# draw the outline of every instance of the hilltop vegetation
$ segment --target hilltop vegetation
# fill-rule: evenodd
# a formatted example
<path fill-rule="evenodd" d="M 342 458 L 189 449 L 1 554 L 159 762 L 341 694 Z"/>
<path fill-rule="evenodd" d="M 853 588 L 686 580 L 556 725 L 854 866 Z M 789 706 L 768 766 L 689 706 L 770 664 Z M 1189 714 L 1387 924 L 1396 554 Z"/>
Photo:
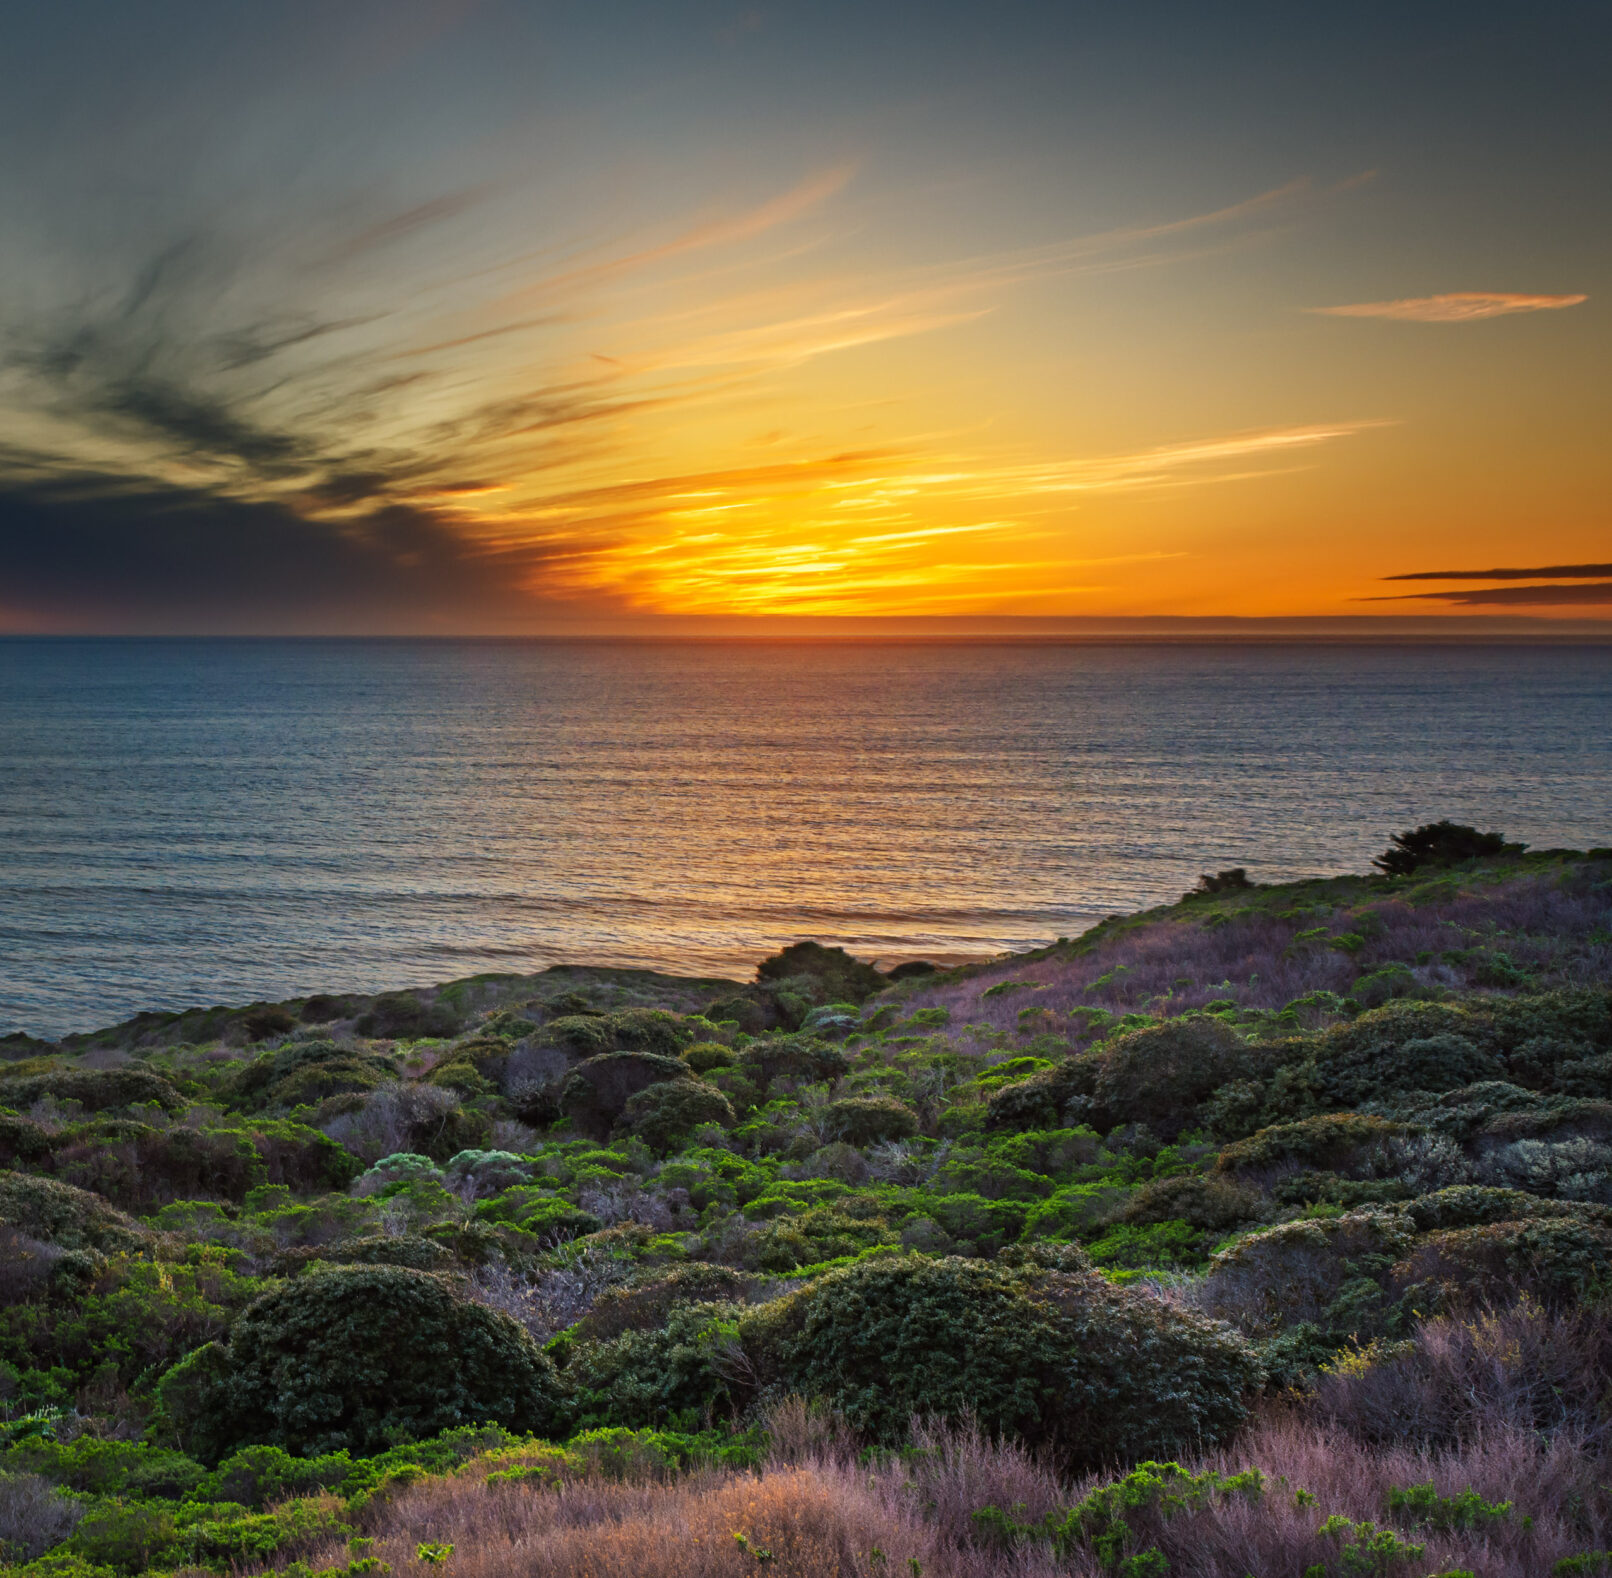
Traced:
<path fill-rule="evenodd" d="M 146 1572 L 539 1573 L 905 1573 L 1510 1574 L 1612 1571 L 1609 1270 L 1612 1246 L 1612 850 L 1536 852 L 1437 823 L 1395 840 L 1376 874 L 1265 887 L 1219 872 L 1173 906 L 1104 922 L 1079 938 L 967 969 L 879 971 L 811 942 L 763 962 L 752 984 L 578 968 L 460 981 L 426 991 L 155 1014 L 55 1044 L 16 1034 L 0 1045 L 0 1556 L 30 1578 L 127 1578 Z"/>

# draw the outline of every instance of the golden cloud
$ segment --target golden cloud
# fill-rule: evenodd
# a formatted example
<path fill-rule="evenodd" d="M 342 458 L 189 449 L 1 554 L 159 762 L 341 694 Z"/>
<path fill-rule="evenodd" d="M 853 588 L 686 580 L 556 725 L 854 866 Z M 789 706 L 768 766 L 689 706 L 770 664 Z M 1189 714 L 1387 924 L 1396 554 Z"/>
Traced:
<path fill-rule="evenodd" d="M 1453 323 L 1475 321 L 1518 313 L 1560 309 L 1580 304 L 1588 299 L 1585 294 L 1550 295 L 1495 292 L 1459 292 L 1426 297 L 1333 306 L 1309 309 L 1313 312 L 1325 315 L 1436 323 Z"/>

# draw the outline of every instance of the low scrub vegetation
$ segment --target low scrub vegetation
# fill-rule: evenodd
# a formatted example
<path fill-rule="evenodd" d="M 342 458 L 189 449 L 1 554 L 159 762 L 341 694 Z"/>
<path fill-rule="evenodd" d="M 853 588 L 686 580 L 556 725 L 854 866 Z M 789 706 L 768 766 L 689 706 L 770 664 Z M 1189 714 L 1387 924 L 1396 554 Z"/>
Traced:
<path fill-rule="evenodd" d="M 1612 1399 L 1612 852 L 1528 854 L 1498 837 L 1436 823 L 1397 837 L 1373 876 L 1266 887 L 1222 871 L 1172 907 L 1104 924 L 1074 941 L 965 970 L 879 972 L 833 948 L 802 943 L 765 962 L 751 985 L 605 970 L 478 978 L 429 991 L 150 1016 L 57 1046 L 11 1037 L 0 1065 L 0 1571 L 8 1578 L 234 1575 L 793 1574 L 1498 1575 L 1612 1571 Z"/>

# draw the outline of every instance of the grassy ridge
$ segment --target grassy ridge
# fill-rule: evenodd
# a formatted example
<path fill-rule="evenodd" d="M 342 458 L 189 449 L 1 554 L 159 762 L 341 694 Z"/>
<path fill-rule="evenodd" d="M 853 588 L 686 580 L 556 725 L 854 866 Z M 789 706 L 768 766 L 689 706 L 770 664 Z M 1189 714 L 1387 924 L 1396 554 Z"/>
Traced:
<path fill-rule="evenodd" d="M 767 962 L 750 985 L 600 969 L 472 978 L 427 991 L 150 1015 L 58 1044 L 11 1036 L 0 1053 L 0 1541 L 32 1577 L 286 1568 L 701 1572 L 1035 1572 L 1389 1573 L 1594 1571 L 1612 1533 L 1605 1479 L 1612 1198 L 1612 852 L 1507 852 L 1406 873 L 1259 887 L 1229 881 L 1028 954 L 951 972 L 878 972 L 809 943 Z"/>

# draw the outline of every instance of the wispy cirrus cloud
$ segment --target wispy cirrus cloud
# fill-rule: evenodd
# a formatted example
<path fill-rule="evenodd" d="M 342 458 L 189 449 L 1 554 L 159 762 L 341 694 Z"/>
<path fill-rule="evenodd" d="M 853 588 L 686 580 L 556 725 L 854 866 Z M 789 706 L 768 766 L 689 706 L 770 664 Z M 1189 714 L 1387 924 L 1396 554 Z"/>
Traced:
<path fill-rule="evenodd" d="M 1499 292 L 1457 292 L 1425 297 L 1319 307 L 1307 310 L 1320 315 L 1432 323 L 1458 323 L 1478 321 L 1514 314 L 1563 309 L 1581 304 L 1589 298 L 1583 293 L 1554 295 Z"/>
<path fill-rule="evenodd" d="M 855 173 L 850 163 L 819 171 L 763 200 L 628 239 L 527 279 L 531 256 L 484 268 L 449 268 L 424 291 L 401 297 L 373 288 L 372 257 L 403 242 L 422 250 L 488 194 L 471 186 L 354 221 L 351 232 L 271 263 L 249 237 L 199 229 L 59 311 L 1 324 L 30 410 L 54 424 L 63 441 L 53 457 L 42 442 L 26 466 L 0 464 L 0 580 L 9 564 L 47 601 L 63 596 L 68 561 L 88 555 L 113 566 L 120 519 L 168 574 L 188 555 L 195 567 L 173 583 L 221 599 L 239 574 L 242 607 L 292 601 L 299 586 L 374 587 L 377 600 L 419 611 L 433 595 L 510 612 L 554 600 L 646 611 L 852 612 L 869 605 L 950 608 L 1087 587 L 1085 567 L 1167 557 L 1149 548 L 1092 561 L 1071 556 L 1057 526 L 1076 495 L 1202 486 L 1268 473 L 1281 460 L 1345 438 L 1373 423 L 1273 427 L 1084 458 L 956 449 L 955 438 L 925 432 L 881 443 L 862 427 L 851 442 L 794 439 L 791 457 L 738 465 L 732 439 L 701 446 L 702 407 L 782 399 L 790 370 L 838 351 L 937 331 L 991 312 L 1026 281 L 1165 265 L 1252 238 L 1320 193 L 1301 180 L 1204 212 L 1029 247 L 861 272 L 815 269 L 812 245 L 753 244 L 808 219 L 807 234 Z M 26 551 L 43 533 L 71 548 L 65 558 Z M 122 583 L 152 601 L 164 576 L 146 584 L 125 567 Z M 277 557 L 298 570 L 287 578 L 259 568 Z M 780 274 L 778 246 L 806 265 Z M 72 478 L 96 478 L 89 498 Z"/>
<path fill-rule="evenodd" d="M 1128 564 L 1175 556 L 1151 549 L 1093 559 L 1072 555 L 1057 523 L 1073 496 L 1213 485 L 1261 463 L 1343 440 L 1378 424 L 1370 421 L 1230 433 L 1109 456 L 1010 464 L 982 453 L 938 452 L 931 441 L 705 472 L 660 472 L 585 490 L 556 490 L 518 507 L 495 529 L 496 540 L 544 546 L 541 566 L 545 586 L 608 596 L 641 611 L 854 612 L 859 605 L 939 611 L 1042 594 L 1092 590 L 1070 574 L 1094 565 Z"/>

